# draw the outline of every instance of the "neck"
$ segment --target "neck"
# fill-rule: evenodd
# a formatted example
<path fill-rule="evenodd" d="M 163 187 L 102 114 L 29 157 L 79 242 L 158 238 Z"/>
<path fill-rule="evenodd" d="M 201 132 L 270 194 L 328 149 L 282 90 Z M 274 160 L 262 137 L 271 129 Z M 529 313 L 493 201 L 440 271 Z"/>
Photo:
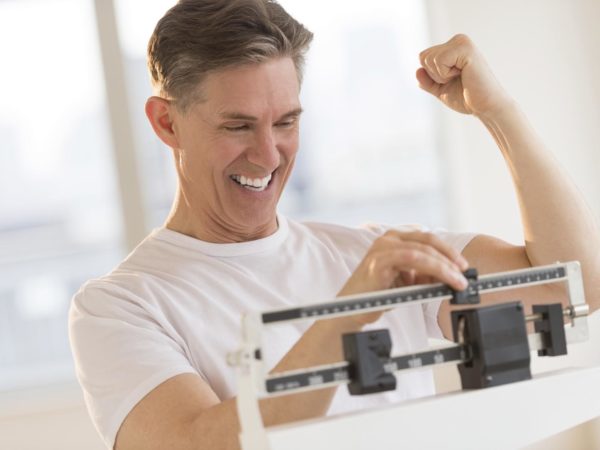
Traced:
<path fill-rule="evenodd" d="M 178 190 L 170 212 L 165 222 L 165 227 L 171 230 L 206 242 L 217 243 L 236 243 L 250 241 L 268 237 L 277 231 L 278 227 L 276 216 L 265 224 L 252 228 L 232 225 L 227 222 L 220 216 L 212 212 L 208 212 L 194 208 L 190 205 L 181 189 Z"/>

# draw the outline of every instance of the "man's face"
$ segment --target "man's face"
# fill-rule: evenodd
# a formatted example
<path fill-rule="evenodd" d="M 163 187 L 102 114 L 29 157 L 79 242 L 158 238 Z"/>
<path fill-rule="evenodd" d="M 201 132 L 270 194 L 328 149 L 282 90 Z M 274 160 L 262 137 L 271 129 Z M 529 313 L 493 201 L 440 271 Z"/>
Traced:
<path fill-rule="evenodd" d="M 271 234 L 276 230 L 276 205 L 291 172 L 298 147 L 300 106 L 299 97 L 299 84 L 294 64 L 290 58 L 281 58 L 258 64 L 243 65 L 208 75 L 201 85 L 202 101 L 190 106 L 185 114 L 177 114 L 173 126 L 179 145 L 175 150 L 176 162 L 188 220 L 193 220 L 217 241 L 226 242 L 254 239 Z"/>

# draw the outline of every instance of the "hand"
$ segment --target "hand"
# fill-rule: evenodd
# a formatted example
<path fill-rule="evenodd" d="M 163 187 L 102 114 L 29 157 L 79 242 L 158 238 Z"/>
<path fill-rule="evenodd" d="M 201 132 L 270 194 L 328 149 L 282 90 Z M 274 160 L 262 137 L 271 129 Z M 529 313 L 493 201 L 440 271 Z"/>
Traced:
<path fill-rule="evenodd" d="M 468 263 L 462 255 L 432 233 L 416 231 L 406 232 L 390 230 L 374 241 L 367 253 L 354 272 L 343 287 L 338 296 L 348 295 L 416 284 L 439 282 L 445 283 L 457 290 L 464 290 L 468 284 L 462 272 L 468 268 Z M 384 312 L 377 312 L 351 316 L 362 325 L 376 321 Z"/>
<path fill-rule="evenodd" d="M 459 34 L 443 44 L 431 47 L 421 52 L 419 56 L 422 67 L 417 70 L 416 76 L 421 88 L 440 99 L 444 104 L 456 111 L 466 114 L 471 114 L 481 117 L 496 113 L 511 105 L 512 100 L 497 81 L 483 57 L 468 36 Z"/>

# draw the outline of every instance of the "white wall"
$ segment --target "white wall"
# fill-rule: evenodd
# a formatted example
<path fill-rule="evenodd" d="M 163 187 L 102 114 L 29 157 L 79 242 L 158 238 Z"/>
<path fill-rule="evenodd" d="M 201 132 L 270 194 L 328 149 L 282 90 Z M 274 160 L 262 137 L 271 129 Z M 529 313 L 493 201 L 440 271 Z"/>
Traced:
<path fill-rule="evenodd" d="M 428 0 L 432 29 L 432 43 L 444 42 L 456 33 L 467 33 L 483 52 L 499 80 L 520 104 L 547 145 L 576 182 L 596 214 L 600 217 L 600 94 L 600 31 L 597 26 L 600 21 L 600 2 L 592 0 L 514 0 L 492 1 L 470 0 Z M 439 109 L 444 129 L 445 156 L 449 171 L 452 206 L 451 227 L 458 229 L 467 229 L 495 235 L 515 243 L 522 242 L 518 210 L 509 176 L 499 152 L 484 127 L 476 119 Z"/>
<path fill-rule="evenodd" d="M 483 52 L 499 80 L 519 103 L 552 152 L 577 184 L 597 217 L 600 217 L 600 94 L 600 11 L 600 2 L 593 0 L 514 0 L 492 1 L 470 0 L 427 0 L 432 26 L 432 44 L 445 41 L 456 33 L 468 34 Z M 518 209 L 508 172 L 493 140 L 477 120 L 450 112 L 440 106 L 439 111 L 443 133 L 442 140 L 449 184 L 451 211 L 451 227 L 458 230 L 469 230 L 492 234 L 514 243 L 523 243 Z M 600 317 L 597 312 L 590 320 L 592 337 L 589 343 L 569 350 L 573 354 L 554 360 L 541 359 L 532 365 L 535 372 L 575 365 L 600 364 L 600 355 L 597 351 L 600 341 Z M 529 449 L 583 449 L 600 447 L 600 418 L 542 442 Z M 456 389 L 460 384 L 455 370 L 447 369 L 436 377 L 443 390 Z"/>
<path fill-rule="evenodd" d="M 90 419 L 85 409 L 81 389 L 74 382 L 64 385 L 44 387 L 22 391 L 0 392 L 0 450 L 101 450 L 105 448 Z"/>

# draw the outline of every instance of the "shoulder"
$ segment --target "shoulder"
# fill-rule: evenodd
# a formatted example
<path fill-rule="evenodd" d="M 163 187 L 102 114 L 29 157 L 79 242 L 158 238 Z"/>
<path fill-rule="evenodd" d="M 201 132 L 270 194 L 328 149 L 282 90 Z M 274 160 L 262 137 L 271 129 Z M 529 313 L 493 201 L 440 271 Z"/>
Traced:
<path fill-rule="evenodd" d="M 157 248 L 159 244 L 152 234 L 143 241 L 115 267 L 108 273 L 97 278 L 91 279 L 81 286 L 72 298 L 70 316 L 85 313 L 102 316 L 139 308 L 148 301 L 149 285 L 155 266 L 164 264 L 165 259 Z"/>
<path fill-rule="evenodd" d="M 328 223 L 311 221 L 301 222 L 296 222 L 290 221 L 290 233 L 297 236 L 316 239 L 325 242 L 340 244 L 370 243 L 384 232 L 380 230 L 366 225 L 357 227 Z"/>
<path fill-rule="evenodd" d="M 368 246 L 372 244 L 374 240 L 389 230 L 395 230 L 407 232 L 412 231 L 428 231 L 434 234 L 460 252 L 477 235 L 474 233 L 449 231 L 439 228 L 431 230 L 424 225 L 412 223 L 395 225 L 375 223 L 366 223 L 356 227 L 328 223 L 316 222 L 303 222 L 299 223 L 290 221 L 290 230 L 295 233 L 306 236 L 312 236 L 323 241 L 332 243 L 338 246 L 353 246 L 357 245 Z"/>
<path fill-rule="evenodd" d="M 185 239 L 192 240 L 192 238 L 181 236 L 164 228 L 160 228 L 155 230 L 149 235 L 108 273 L 100 277 L 88 281 L 79 290 L 75 296 L 76 301 L 91 301 L 101 297 L 111 297 L 117 299 L 141 300 L 150 298 L 158 286 L 164 286 L 175 279 L 180 277 L 181 273 L 192 265 L 204 267 L 211 264 L 210 259 L 200 251 L 195 251 Z"/>
<path fill-rule="evenodd" d="M 69 326 L 72 330 L 74 323 L 86 323 L 90 320 L 106 319 L 115 320 L 126 320 L 143 315 L 147 315 L 147 302 L 140 293 L 140 282 L 134 277 L 124 277 L 111 273 L 101 278 L 90 280 L 83 285 L 72 298 L 69 313 Z"/>

